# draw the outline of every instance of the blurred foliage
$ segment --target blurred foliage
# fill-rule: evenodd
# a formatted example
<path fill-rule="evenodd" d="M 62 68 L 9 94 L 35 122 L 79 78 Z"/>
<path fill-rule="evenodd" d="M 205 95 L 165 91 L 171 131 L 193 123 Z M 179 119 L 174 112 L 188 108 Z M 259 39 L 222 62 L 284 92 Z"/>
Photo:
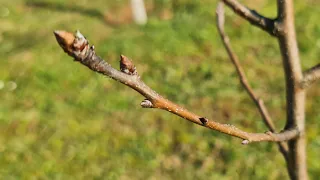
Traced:
<path fill-rule="evenodd" d="M 271 143 L 259 143 L 242 146 L 240 140 L 194 125 L 166 112 L 140 108 L 139 104 L 143 98 L 128 88 L 107 78 L 103 77 L 72 61 L 60 48 L 54 38 L 52 31 L 56 29 L 74 30 L 80 29 L 95 46 L 99 54 L 115 67 L 118 66 L 119 55 L 123 54 L 133 59 L 144 81 L 161 94 L 193 111 L 223 123 L 230 123 L 250 132 L 262 132 L 267 131 L 254 105 L 239 84 L 235 71 L 228 58 L 219 38 L 215 25 L 215 9 L 217 1 L 169 0 L 147 0 L 149 23 L 144 28 L 130 22 L 129 2 L 124 0 L 112 1 L 65 0 L 28 1 L 16 0 L 12 1 L 0 0 L 0 179 L 187 179 L 288 179 L 285 163 L 275 144 Z M 275 39 L 238 17 L 228 10 L 226 24 L 226 28 L 254 89 L 265 101 L 279 130 L 285 125 L 285 94 L 284 81 L 278 45 Z M 296 1 L 296 23 L 303 69 L 319 63 L 320 47 L 319 1 L 315 0 Z M 320 176 L 319 150 L 320 146 L 319 126 L 320 86 L 316 85 L 308 91 L 307 112 L 308 149 L 308 165 L 311 178 L 315 179 Z M 254 1 L 245 0 L 245 4 L 271 17 L 276 16 L 276 6 L 274 2 L 264 0 Z M 116 22 L 123 17 L 122 21 Z"/>

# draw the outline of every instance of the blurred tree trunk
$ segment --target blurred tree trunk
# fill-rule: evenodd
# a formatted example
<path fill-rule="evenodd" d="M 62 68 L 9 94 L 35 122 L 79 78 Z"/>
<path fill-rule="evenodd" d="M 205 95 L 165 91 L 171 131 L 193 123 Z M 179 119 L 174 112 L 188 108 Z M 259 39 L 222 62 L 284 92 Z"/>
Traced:
<path fill-rule="evenodd" d="M 143 25 L 147 23 L 147 15 L 145 6 L 143 0 L 131 0 L 131 4 L 132 10 L 133 18 L 135 22 L 136 23 L 140 25 Z"/>

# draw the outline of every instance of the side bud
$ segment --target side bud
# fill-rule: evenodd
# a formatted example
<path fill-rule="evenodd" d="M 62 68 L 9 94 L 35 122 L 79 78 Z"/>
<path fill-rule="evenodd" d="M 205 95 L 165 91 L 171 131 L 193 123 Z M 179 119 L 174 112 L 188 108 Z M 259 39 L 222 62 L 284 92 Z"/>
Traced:
<path fill-rule="evenodd" d="M 142 101 L 140 105 L 144 108 L 153 108 L 153 105 L 151 101 L 147 99 L 146 99 Z"/>
<path fill-rule="evenodd" d="M 120 70 L 124 73 L 128 74 L 129 75 L 137 75 L 136 67 L 135 67 L 133 63 L 130 59 L 123 55 L 121 55 L 120 58 Z"/>

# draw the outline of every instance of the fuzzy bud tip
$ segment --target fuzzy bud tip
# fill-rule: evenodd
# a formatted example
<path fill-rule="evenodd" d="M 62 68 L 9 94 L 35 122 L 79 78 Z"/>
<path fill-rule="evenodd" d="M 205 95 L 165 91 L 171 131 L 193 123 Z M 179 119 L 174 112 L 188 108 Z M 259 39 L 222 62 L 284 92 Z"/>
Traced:
<path fill-rule="evenodd" d="M 55 30 L 57 31 L 54 31 L 54 36 L 55 34 L 56 39 L 60 46 L 66 53 L 71 54 L 72 54 L 73 48 L 72 50 L 74 39 L 75 41 L 75 36 L 73 35 L 74 34 L 66 31 L 59 30 Z"/>

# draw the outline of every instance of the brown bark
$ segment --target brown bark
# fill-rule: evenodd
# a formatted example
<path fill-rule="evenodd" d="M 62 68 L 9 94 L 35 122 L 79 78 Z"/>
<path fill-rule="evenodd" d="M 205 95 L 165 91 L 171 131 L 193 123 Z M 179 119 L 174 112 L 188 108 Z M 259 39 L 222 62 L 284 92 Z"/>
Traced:
<path fill-rule="evenodd" d="M 305 91 L 301 88 L 300 83 L 303 79 L 303 76 L 300 63 L 299 51 L 296 38 L 294 19 L 294 15 L 293 0 L 278 0 L 278 14 L 277 21 L 279 25 L 279 31 L 278 40 L 280 47 L 283 63 L 284 73 L 285 71 L 286 87 L 287 121 L 285 129 L 289 129 L 295 127 L 299 129 L 300 135 L 297 139 L 291 140 L 288 142 L 289 150 L 289 172 L 291 179 L 296 179 L 303 180 L 308 179 L 307 171 L 306 156 L 305 126 Z"/>

